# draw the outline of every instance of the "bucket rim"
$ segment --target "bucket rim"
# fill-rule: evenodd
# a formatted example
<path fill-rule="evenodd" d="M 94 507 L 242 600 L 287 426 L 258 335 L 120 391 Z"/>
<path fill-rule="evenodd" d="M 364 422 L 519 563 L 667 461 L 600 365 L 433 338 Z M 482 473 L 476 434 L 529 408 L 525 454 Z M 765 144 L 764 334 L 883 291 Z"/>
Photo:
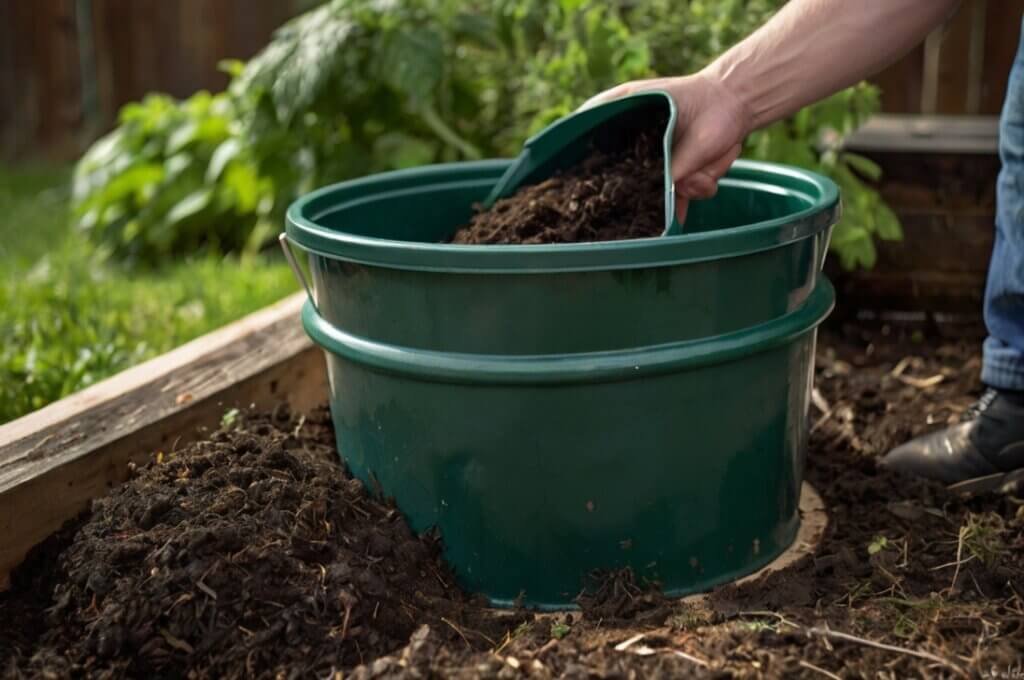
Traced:
<path fill-rule="evenodd" d="M 347 333 L 324 319 L 307 298 L 301 316 L 304 329 L 313 341 L 325 351 L 376 370 L 432 382 L 480 385 L 541 385 L 614 382 L 641 379 L 655 375 L 709 366 L 737 360 L 779 347 L 817 328 L 834 308 L 835 292 L 829 280 L 823 276 L 803 304 L 795 310 L 779 317 L 750 327 L 709 337 L 633 348 L 576 353 L 536 355 L 500 355 L 448 352 L 388 344 Z"/>
<path fill-rule="evenodd" d="M 720 182 L 726 186 L 736 186 L 795 196 L 812 205 L 787 215 L 742 226 L 651 238 L 567 244 L 513 245 L 468 245 L 405 241 L 364 236 L 322 226 L 316 222 L 331 213 L 367 200 L 377 200 L 385 193 L 395 201 L 408 194 L 454 186 L 479 186 L 482 193 L 496 182 L 513 162 L 509 159 L 488 160 L 438 164 L 371 175 L 323 187 L 295 200 L 287 210 L 285 232 L 291 241 L 308 252 L 326 258 L 397 269 L 455 273 L 546 273 L 655 267 L 724 259 L 781 247 L 826 231 L 838 221 L 841 210 L 839 189 L 831 179 L 814 172 L 790 166 L 757 161 L 738 160 Z"/>

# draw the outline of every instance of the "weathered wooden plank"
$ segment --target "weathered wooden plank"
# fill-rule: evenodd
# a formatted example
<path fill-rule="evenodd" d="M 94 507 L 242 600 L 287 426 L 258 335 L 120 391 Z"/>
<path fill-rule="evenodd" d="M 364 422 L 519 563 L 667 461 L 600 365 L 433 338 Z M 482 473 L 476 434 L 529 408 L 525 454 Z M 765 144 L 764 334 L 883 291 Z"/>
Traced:
<path fill-rule="evenodd" d="M 876 187 L 901 220 L 904 231 L 903 241 L 877 243 L 878 259 L 873 271 L 842 272 L 835 267 L 829 270 L 839 292 L 839 305 L 847 309 L 893 312 L 923 311 L 980 318 L 981 304 L 994 235 L 995 187 L 1000 165 L 996 154 L 918 153 L 901 152 L 866 152 L 883 169 L 882 181 Z"/>
<path fill-rule="evenodd" d="M 892 152 L 988 154 L 996 153 L 998 148 L 998 119 L 994 116 L 904 115 L 897 114 L 879 114 L 871 118 L 847 140 L 846 145 L 850 150 Z"/>
<path fill-rule="evenodd" d="M 1005 96 L 1008 76 L 1016 55 L 1021 36 L 1022 14 L 1024 14 L 1024 0 L 989 0 L 985 15 L 985 42 L 983 59 L 980 113 L 997 114 L 1001 111 Z"/>
<path fill-rule="evenodd" d="M 0 588 L 4 587 L 10 570 L 21 561 L 29 549 L 88 506 L 89 501 L 125 479 L 129 461 L 141 462 L 157 451 L 170 451 L 200 436 L 200 429 L 216 426 L 226 409 L 234 407 L 269 407 L 286 400 L 297 411 L 307 410 L 326 400 L 326 378 L 322 352 L 307 339 L 297 317 L 304 296 L 297 295 L 24 417 L 0 427 L 0 537 Z"/>
<path fill-rule="evenodd" d="M 897 274 L 918 271 L 970 275 L 983 282 L 991 252 L 994 236 L 994 229 L 991 215 L 978 215 L 974 216 L 946 214 L 940 212 L 916 213 L 903 212 L 900 216 L 904 232 L 904 240 L 879 244 L 877 269 Z"/>
<path fill-rule="evenodd" d="M 934 271 L 917 271 L 909 272 L 888 270 L 877 268 L 871 271 L 850 273 L 829 272 L 836 285 L 838 305 L 846 312 L 868 310 L 884 312 L 916 312 L 923 311 L 930 314 L 951 314 L 974 319 L 981 318 L 984 275 Z"/>

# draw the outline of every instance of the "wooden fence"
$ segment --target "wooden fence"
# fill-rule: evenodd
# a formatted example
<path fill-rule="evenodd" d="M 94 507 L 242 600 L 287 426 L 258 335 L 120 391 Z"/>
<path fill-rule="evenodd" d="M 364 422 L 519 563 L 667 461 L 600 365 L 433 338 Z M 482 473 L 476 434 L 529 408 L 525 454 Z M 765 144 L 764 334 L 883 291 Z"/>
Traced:
<path fill-rule="evenodd" d="M 1005 95 L 1006 78 L 1014 59 L 1020 37 L 1024 0 L 965 0 L 950 19 L 902 59 L 873 79 L 882 89 L 883 112 L 890 113 L 966 115 L 998 115 Z"/>
<path fill-rule="evenodd" d="M 0 0 L 0 154 L 6 157 L 45 154 L 68 157 L 112 125 L 119 107 L 152 91 L 163 91 L 182 98 L 199 89 L 222 90 L 228 79 L 216 66 L 224 58 L 248 58 L 264 46 L 275 28 L 311 2 L 307 0 Z"/>
<path fill-rule="evenodd" d="M 198 89 L 221 89 L 227 81 L 216 65 L 223 58 L 248 58 L 264 45 L 275 28 L 292 15 L 320 0 L 0 0 L 0 157 L 46 154 L 70 157 L 111 125 L 120 106 L 151 91 L 165 91 L 182 98 Z M 998 114 L 1005 91 L 1005 80 L 1017 46 L 1024 0 L 966 0 L 950 21 L 923 44 L 874 80 L 883 88 L 884 111 L 892 113 Z"/>

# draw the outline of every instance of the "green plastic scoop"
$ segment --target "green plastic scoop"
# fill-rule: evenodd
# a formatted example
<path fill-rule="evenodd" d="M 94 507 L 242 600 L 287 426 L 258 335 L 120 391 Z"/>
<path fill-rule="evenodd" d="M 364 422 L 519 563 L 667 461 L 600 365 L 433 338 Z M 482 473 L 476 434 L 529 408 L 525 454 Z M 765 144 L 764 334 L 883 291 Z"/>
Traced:
<path fill-rule="evenodd" d="M 666 91 L 650 91 L 631 95 L 575 112 L 556 121 L 534 136 L 527 140 L 522 151 L 498 182 L 483 204 L 484 208 L 489 208 L 498 200 L 512 195 L 519 187 L 539 182 L 555 173 L 580 162 L 586 154 L 595 135 L 614 129 L 612 125 L 627 119 L 635 125 L 642 124 L 648 112 L 668 112 L 668 120 L 663 139 L 665 224 L 664 236 L 683 233 L 675 215 L 675 188 L 671 178 L 671 143 L 677 117 L 675 102 Z"/>

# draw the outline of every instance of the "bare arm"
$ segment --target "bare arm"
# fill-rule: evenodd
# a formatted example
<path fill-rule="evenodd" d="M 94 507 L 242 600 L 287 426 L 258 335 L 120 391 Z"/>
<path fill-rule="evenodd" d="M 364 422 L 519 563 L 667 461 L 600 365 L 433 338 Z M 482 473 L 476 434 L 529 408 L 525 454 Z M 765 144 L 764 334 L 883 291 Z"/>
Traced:
<path fill-rule="evenodd" d="M 959 0 L 792 0 L 769 21 L 697 74 L 625 83 L 595 96 L 583 106 L 644 90 L 661 89 L 671 93 L 679 110 L 674 139 L 672 174 L 677 187 L 679 220 L 684 219 L 688 199 L 710 197 L 717 191 L 717 182 L 740 153 L 743 138 L 752 131 L 783 118 L 816 101 L 873 74 L 906 53 L 949 15 Z"/>
<path fill-rule="evenodd" d="M 746 126 L 749 131 L 779 120 L 816 101 L 874 74 L 900 57 L 921 41 L 928 32 L 948 17 L 959 0 L 792 0 L 761 28 L 725 53 L 706 69 L 707 75 L 718 80 L 737 97 L 745 110 Z"/>

